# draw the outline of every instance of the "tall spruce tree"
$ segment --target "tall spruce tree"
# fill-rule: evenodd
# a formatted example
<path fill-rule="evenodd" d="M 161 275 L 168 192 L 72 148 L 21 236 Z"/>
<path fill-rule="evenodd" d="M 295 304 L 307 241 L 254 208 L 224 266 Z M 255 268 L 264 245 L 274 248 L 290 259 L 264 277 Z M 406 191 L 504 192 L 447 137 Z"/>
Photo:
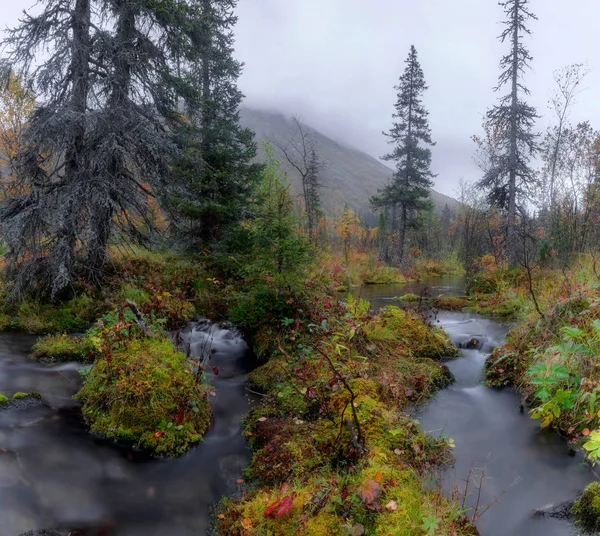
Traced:
<path fill-rule="evenodd" d="M 244 65 L 233 57 L 234 47 L 233 29 L 238 20 L 234 13 L 238 0 L 190 0 L 196 13 L 190 36 L 195 46 L 188 61 L 188 67 L 183 76 L 193 88 L 186 97 L 184 106 L 187 122 L 178 129 L 178 143 L 181 149 L 181 157 L 173 170 L 180 187 L 177 194 L 170 196 L 168 203 L 179 216 L 179 234 L 187 248 L 213 246 L 245 216 L 251 199 L 253 188 L 260 175 L 261 166 L 251 163 L 257 152 L 252 132 L 240 125 L 239 108 L 244 96 L 236 85 Z"/>
<path fill-rule="evenodd" d="M 418 223 L 418 212 L 430 208 L 429 189 L 433 184 L 432 180 L 435 176 L 431 171 L 431 151 L 429 147 L 433 145 L 428 119 L 428 113 L 422 104 L 422 97 L 427 88 L 423 72 L 419 63 L 416 48 L 412 45 L 406 63 L 406 67 L 396 87 L 398 94 L 394 117 L 395 121 L 390 131 L 384 134 L 389 138 L 389 143 L 394 146 L 393 150 L 384 156 L 384 160 L 395 162 L 396 166 L 393 181 L 371 199 L 372 206 L 377 210 L 383 211 L 388 210 L 393 215 L 388 224 L 392 231 L 398 230 L 398 245 L 397 260 L 400 265 L 404 259 L 407 230 Z"/>
<path fill-rule="evenodd" d="M 504 9 L 506 15 L 505 28 L 499 38 L 501 42 L 510 42 L 511 50 L 500 62 L 501 73 L 495 91 L 499 91 L 507 84 L 511 90 L 487 113 L 487 120 L 497 139 L 500 153 L 496 155 L 495 163 L 480 182 L 479 186 L 487 191 L 489 201 L 495 206 L 505 211 L 507 219 L 505 248 L 507 252 L 510 267 L 516 267 L 519 261 L 519 244 L 517 224 L 517 210 L 521 197 L 534 182 L 534 174 L 529 164 L 531 158 L 537 150 L 536 136 L 532 131 L 537 114 L 535 109 L 523 100 L 522 96 L 530 93 L 523 81 L 523 74 L 530 65 L 532 57 L 523 43 L 524 37 L 531 33 L 526 24 L 529 20 L 538 18 L 529 10 L 529 0 L 507 0 L 499 3 Z"/>
<path fill-rule="evenodd" d="M 10 32 L 4 42 L 8 52 L 3 71 L 15 70 L 34 88 L 39 104 L 24 134 L 16 169 L 18 191 L 3 201 L 0 207 L 0 230 L 8 248 L 7 276 L 13 283 L 12 294 L 15 298 L 27 292 L 37 292 L 59 297 L 71 293 L 74 281 L 80 277 L 95 284 L 100 281 L 110 236 L 118 228 L 129 239 L 141 237 L 140 222 L 146 221 L 149 198 L 162 188 L 174 148 L 166 124 L 184 84 L 178 83 L 174 65 L 178 54 L 190 56 L 192 44 L 186 33 L 192 12 L 188 3 L 168 0 L 152 3 L 142 0 L 48 0 L 38 16 L 25 14 L 19 26 Z"/>

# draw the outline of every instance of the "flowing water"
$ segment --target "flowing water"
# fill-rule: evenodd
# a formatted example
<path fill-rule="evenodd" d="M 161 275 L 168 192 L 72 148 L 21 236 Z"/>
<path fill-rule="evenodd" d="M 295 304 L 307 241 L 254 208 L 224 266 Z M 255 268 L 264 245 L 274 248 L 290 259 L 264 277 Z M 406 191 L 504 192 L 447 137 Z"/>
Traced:
<path fill-rule="evenodd" d="M 546 516 L 534 515 L 534 511 L 574 500 L 579 492 L 594 479 L 591 469 L 579 456 L 570 456 L 568 444 L 555 433 L 540 431 L 539 423 L 520 411 L 520 396 L 512 389 L 497 390 L 483 386 L 483 367 L 486 359 L 493 349 L 504 342 L 509 326 L 473 313 L 457 313 L 441 312 L 436 318 L 457 346 L 476 338 L 480 343 L 478 349 L 463 349 L 461 357 L 446 363 L 457 381 L 440 393 L 415 415 L 424 429 L 434 435 L 445 434 L 455 440 L 455 464 L 444 473 L 444 484 L 448 490 L 457 485 L 461 492 L 465 489 L 465 480 L 470 479 L 467 503 L 474 509 L 479 499 L 481 518 L 476 522 L 482 536 L 563 536 L 577 533 L 570 522 Z M 419 294 L 425 286 L 431 295 L 464 295 L 464 282 L 459 278 L 438 279 L 408 286 L 363 287 L 362 297 L 371 300 L 374 307 L 393 304 L 390 298 L 409 292 Z M 489 503 L 491 508 L 483 513 Z"/>
<path fill-rule="evenodd" d="M 211 397 L 214 417 L 211 428 L 200 445 L 181 458 L 169 460 L 148 460 L 135 453 L 90 436 L 81 422 L 78 403 L 71 399 L 81 382 L 77 364 L 49 365 L 32 361 L 26 356 L 36 338 L 11 334 L 0 334 L 0 393 L 10 395 L 16 392 L 40 392 L 48 405 L 16 410 L 0 411 L 0 536 L 16 536 L 26 531 L 43 528 L 67 529 L 84 528 L 84 534 L 131 536 L 182 536 L 207 534 L 211 508 L 222 496 L 235 494 L 242 469 L 250 461 L 250 453 L 241 435 L 240 424 L 251 403 L 244 385 L 247 378 L 248 347 L 236 331 L 203 321 L 190 326 L 181 334 L 185 344 L 189 343 L 192 355 L 199 356 L 210 351 L 210 365 L 218 368 L 218 375 L 209 372 L 216 396 Z"/>
<path fill-rule="evenodd" d="M 179 459 L 161 461 L 144 459 L 135 453 L 90 436 L 81 421 L 77 403 L 71 399 L 80 382 L 76 364 L 46 365 L 27 358 L 34 337 L 0 333 L 0 392 L 9 395 L 18 391 L 41 393 L 48 405 L 0 412 L 0 536 L 16 536 L 25 531 L 46 527 L 61 528 L 92 527 L 85 534 L 132 536 L 200 536 L 207 533 L 211 507 L 221 496 L 235 494 L 242 469 L 251 456 L 240 433 L 240 423 L 251 403 L 244 386 L 247 376 L 248 348 L 237 332 L 205 321 L 190 326 L 182 335 L 195 357 L 211 352 L 210 364 L 220 369 L 217 377 L 210 372 L 216 395 L 212 400 L 215 420 L 203 443 Z M 578 457 L 569 456 L 567 443 L 555 434 L 540 432 L 539 425 L 520 412 L 520 396 L 510 389 L 499 391 L 482 386 L 482 366 L 493 348 L 503 343 L 509 327 L 474 314 L 441 313 L 437 319 L 457 345 L 473 338 L 483 342 L 478 349 L 462 350 L 462 357 L 447 363 L 457 382 L 442 391 L 415 415 L 432 435 L 443 433 L 455 439 L 455 465 L 444 473 L 446 488 L 461 487 L 470 474 L 468 504 L 474 508 L 481 487 L 479 506 L 495 503 L 477 522 L 482 536 L 563 536 L 576 533 L 568 521 L 533 515 L 534 510 L 572 500 L 594 477 L 589 467 Z M 395 303 L 392 298 L 408 292 L 418 293 L 427 285 L 430 295 L 463 295 L 465 283 L 459 278 L 445 278 L 417 284 L 362 287 L 360 294 L 377 308 Z"/>

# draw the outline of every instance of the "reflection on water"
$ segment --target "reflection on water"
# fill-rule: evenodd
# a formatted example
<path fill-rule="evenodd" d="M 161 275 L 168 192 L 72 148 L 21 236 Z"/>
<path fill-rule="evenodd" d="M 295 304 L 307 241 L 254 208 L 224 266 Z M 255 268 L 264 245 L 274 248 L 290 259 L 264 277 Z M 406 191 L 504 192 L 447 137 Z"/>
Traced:
<path fill-rule="evenodd" d="M 440 278 L 429 278 L 419 282 L 413 282 L 400 284 L 384 285 L 365 285 L 361 287 L 352 288 L 351 293 L 356 297 L 362 298 L 371 302 L 372 308 L 379 309 L 388 305 L 398 305 L 401 303 L 393 299 L 408 293 L 420 295 L 425 288 L 429 296 L 434 298 L 440 295 L 449 296 L 460 296 L 464 295 L 465 280 L 464 276 L 458 276 L 454 275 Z"/>
<path fill-rule="evenodd" d="M 219 368 L 219 376 L 210 375 L 217 394 L 213 402 L 214 422 L 204 442 L 181 458 L 163 461 L 136 459 L 135 454 L 112 446 L 87 434 L 81 422 L 77 403 L 71 399 L 81 381 L 75 365 L 52 366 L 33 362 L 26 357 L 34 338 L 7 334 L 0 335 L 0 393 L 10 395 L 18 391 L 42 393 L 49 406 L 0 413 L 0 536 L 14 536 L 30 530 L 48 527 L 96 526 L 107 528 L 106 534 L 133 536 L 181 536 L 206 534 L 210 517 L 209 508 L 223 496 L 235 493 L 242 468 L 249 462 L 250 454 L 240 432 L 240 421 L 250 408 L 244 385 L 247 375 L 245 359 L 248 349 L 243 340 L 233 332 L 205 323 L 182 334 L 196 356 L 209 348 L 213 349 L 210 364 Z"/>

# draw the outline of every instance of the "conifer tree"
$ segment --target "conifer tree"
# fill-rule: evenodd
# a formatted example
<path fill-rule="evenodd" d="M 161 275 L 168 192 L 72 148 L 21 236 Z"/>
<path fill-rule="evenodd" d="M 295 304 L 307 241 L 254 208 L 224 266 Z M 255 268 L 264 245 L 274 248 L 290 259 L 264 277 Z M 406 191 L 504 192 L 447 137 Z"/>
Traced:
<path fill-rule="evenodd" d="M 56 297 L 72 294 L 74 281 L 81 278 L 96 285 L 101 281 L 109 239 L 119 229 L 128 240 L 141 238 L 140 223 L 146 221 L 150 198 L 163 188 L 175 147 L 166 126 L 177 101 L 186 87 L 175 71 L 177 57 L 190 58 L 193 47 L 188 33 L 193 14 L 190 3 L 167 0 L 154 3 L 141 0 L 48 0 L 37 16 L 25 14 L 19 26 L 9 32 L 3 44 L 9 52 L 3 64 L 3 73 L 15 69 L 38 96 L 38 105 L 23 135 L 23 145 L 16 160 L 16 193 L 3 201 L 0 207 L 0 229 L 8 249 L 7 278 L 13 283 L 12 295 L 15 299 L 25 293 L 37 292 Z"/>
<path fill-rule="evenodd" d="M 371 199 L 372 206 L 378 210 L 391 209 L 394 221 L 388 222 L 392 230 L 398 225 L 398 250 L 397 255 L 398 263 L 403 264 L 407 230 L 418 223 L 418 213 L 429 208 L 429 189 L 433 184 L 434 175 L 430 170 L 432 141 L 427 112 L 422 103 L 423 93 L 428 89 L 415 47 L 411 46 L 410 52 L 406 61 L 406 67 L 397 87 L 398 99 L 395 107 L 394 122 L 390 132 L 384 133 L 389 139 L 389 143 L 394 146 L 393 150 L 384 156 L 384 160 L 395 162 L 396 167 L 392 182 Z"/>
<path fill-rule="evenodd" d="M 187 247 L 214 245 L 227 231 L 243 220 L 251 200 L 252 190 L 260 174 L 261 166 L 251 163 L 257 152 L 252 132 L 240 126 L 239 108 L 244 96 L 236 85 L 244 65 L 234 58 L 234 28 L 238 18 L 233 14 L 238 0 L 191 0 L 195 13 L 190 35 L 195 46 L 183 76 L 193 88 L 185 98 L 185 114 L 188 122 L 178 129 L 179 143 L 182 153 L 175 169 L 175 179 L 179 181 L 179 193 L 170 197 L 169 204 L 180 217 L 179 225 L 180 235 Z"/>
<path fill-rule="evenodd" d="M 499 151 L 493 164 L 478 185 L 487 191 L 489 201 L 495 206 L 505 211 L 507 223 L 505 246 L 510 266 L 515 267 L 518 263 L 517 211 L 519 202 L 526 191 L 534 182 L 534 173 L 528 162 L 537 150 L 536 136 L 532 131 L 537 114 L 535 109 L 524 101 L 522 97 L 530 93 L 523 81 L 523 75 L 533 59 L 523 42 L 525 36 L 531 33 L 526 24 L 530 20 L 538 18 L 529 10 L 529 0 L 506 0 L 498 4 L 504 8 L 506 19 L 503 23 L 505 28 L 499 38 L 502 43 L 508 41 L 511 46 L 510 52 L 501 59 L 500 66 L 501 71 L 495 91 L 500 91 L 505 85 L 509 85 L 510 91 L 487 113 L 487 120 L 498 143 Z"/>

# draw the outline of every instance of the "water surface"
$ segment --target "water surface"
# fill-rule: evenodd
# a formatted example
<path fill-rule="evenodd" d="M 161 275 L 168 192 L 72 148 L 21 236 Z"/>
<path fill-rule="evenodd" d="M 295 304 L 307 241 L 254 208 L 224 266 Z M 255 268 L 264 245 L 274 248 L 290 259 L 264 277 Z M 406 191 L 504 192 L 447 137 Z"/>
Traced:
<path fill-rule="evenodd" d="M 148 460 L 136 453 L 90 436 L 81 421 L 78 403 L 71 398 L 81 384 L 76 364 L 48 365 L 32 361 L 27 355 L 35 339 L 27 336 L 0 333 L 0 392 L 9 396 L 18 391 L 41 393 L 49 406 L 0 413 L 0 536 L 16 536 L 26 531 L 43 528 L 95 527 L 107 534 L 122 536 L 196 536 L 206 534 L 210 520 L 210 508 L 223 496 L 235 493 L 242 469 L 249 462 L 250 453 L 241 435 L 240 423 L 250 404 L 244 385 L 247 378 L 247 346 L 237 332 L 204 322 L 190 328 L 183 334 L 185 343 L 190 343 L 192 355 L 200 355 L 212 348 L 210 365 L 219 368 L 219 375 L 209 374 L 217 395 L 212 398 L 214 419 L 203 443 L 181 458 L 169 460 Z"/>
<path fill-rule="evenodd" d="M 456 487 L 464 494 L 466 480 L 470 480 L 466 504 L 474 509 L 479 499 L 481 518 L 476 522 L 482 536 L 565 536 L 578 533 L 569 521 L 534 515 L 534 510 L 574 500 L 584 487 L 595 479 L 592 471 L 580 456 L 570 456 L 567 442 L 556 433 L 540 431 L 539 423 L 520 411 L 521 399 L 513 389 L 496 390 L 483 385 L 483 367 L 486 359 L 495 347 L 503 344 L 510 326 L 474 313 L 460 313 L 440 312 L 436 319 L 457 346 L 474 338 L 483 342 L 478 349 L 461 349 L 461 357 L 447 363 L 456 380 L 454 384 L 440 392 L 415 415 L 425 430 L 435 436 L 443 433 L 455 440 L 454 465 L 443 472 L 443 481 L 447 492 Z M 396 303 L 391 299 L 407 292 L 420 294 L 426 286 L 430 295 L 460 296 L 464 294 L 464 278 L 453 277 L 408 284 L 365 287 L 361 289 L 363 298 L 371 300 L 374 308 Z"/>

